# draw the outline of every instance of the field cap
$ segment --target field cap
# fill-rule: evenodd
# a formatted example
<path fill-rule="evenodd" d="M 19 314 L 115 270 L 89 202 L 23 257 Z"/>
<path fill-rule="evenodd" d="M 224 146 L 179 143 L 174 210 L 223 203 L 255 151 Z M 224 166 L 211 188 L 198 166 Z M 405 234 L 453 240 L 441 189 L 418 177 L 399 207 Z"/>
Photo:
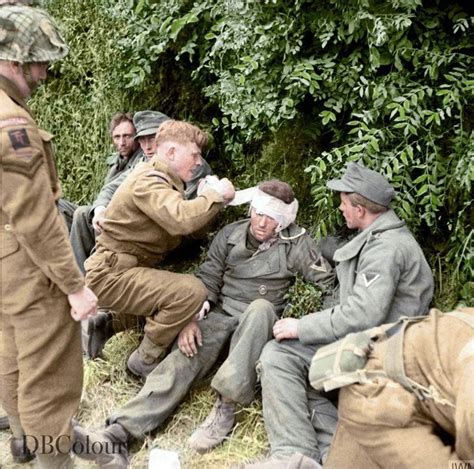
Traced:
<path fill-rule="evenodd" d="M 326 184 L 328 188 L 340 192 L 353 193 L 358 193 L 369 200 L 383 206 L 388 207 L 395 194 L 395 190 L 381 174 L 375 171 L 368 169 L 358 163 L 350 162 L 347 165 L 346 170 L 341 179 L 335 179 L 331 180 Z"/>
<path fill-rule="evenodd" d="M 145 110 L 147 111 L 140 111 L 135 113 L 133 118 L 133 122 L 136 129 L 135 139 L 142 136 L 155 135 L 160 125 L 167 120 L 171 119 L 161 112 L 155 111 Z"/>

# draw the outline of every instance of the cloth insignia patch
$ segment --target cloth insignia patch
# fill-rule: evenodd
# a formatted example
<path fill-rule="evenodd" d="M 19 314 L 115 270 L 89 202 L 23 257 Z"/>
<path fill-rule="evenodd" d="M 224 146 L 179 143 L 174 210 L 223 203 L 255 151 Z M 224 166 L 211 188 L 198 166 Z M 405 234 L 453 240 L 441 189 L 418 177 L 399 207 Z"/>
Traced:
<path fill-rule="evenodd" d="M 324 272 L 326 273 L 327 272 L 327 268 L 323 261 L 324 260 L 320 257 L 316 259 L 314 258 L 316 257 L 314 253 L 312 253 L 311 251 L 310 256 L 314 261 L 310 268 L 317 271 Z"/>
<path fill-rule="evenodd" d="M 12 118 L 0 120 L 0 129 L 14 126 L 27 124 L 28 122 L 25 118 L 19 117 L 14 117 Z"/>
<path fill-rule="evenodd" d="M 30 141 L 26 129 L 22 128 L 22 129 L 7 131 L 12 145 L 15 150 L 19 150 L 30 147 Z"/>
<path fill-rule="evenodd" d="M 368 273 L 363 273 L 362 276 L 363 279 L 365 284 L 365 287 L 368 288 L 380 277 L 380 274 Z"/>

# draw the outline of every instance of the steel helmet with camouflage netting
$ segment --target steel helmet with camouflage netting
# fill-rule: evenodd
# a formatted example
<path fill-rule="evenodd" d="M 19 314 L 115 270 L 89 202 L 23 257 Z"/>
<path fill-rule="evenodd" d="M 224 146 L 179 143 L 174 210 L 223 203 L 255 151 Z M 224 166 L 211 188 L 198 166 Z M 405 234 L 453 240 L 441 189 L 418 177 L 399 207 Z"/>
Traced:
<path fill-rule="evenodd" d="M 0 0 L 0 60 L 13 61 L 22 64 L 51 62 L 65 57 L 69 50 L 56 25 L 50 16 L 43 10 L 25 5 L 5 3 L 5 0 Z"/>

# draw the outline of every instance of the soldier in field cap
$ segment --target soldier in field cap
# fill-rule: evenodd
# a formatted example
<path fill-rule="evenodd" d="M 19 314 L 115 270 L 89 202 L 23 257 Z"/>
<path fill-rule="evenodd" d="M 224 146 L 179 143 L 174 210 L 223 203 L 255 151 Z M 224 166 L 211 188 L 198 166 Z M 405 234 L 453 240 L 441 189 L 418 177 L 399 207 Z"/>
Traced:
<path fill-rule="evenodd" d="M 353 162 L 347 163 L 347 168 L 341 179 L 337 179 L 331 180 L 327 183 L 327 187 L 338 192 L 352 193 L 356 193 L 364 197 L 370 201 L 383 207 L 388 207 L 395 194 L 393 187 L 388 182 L 381 174 L 372 170 L 368 169 L 361 165 Z"/>
<path fill-rule="evenodd" d="M 396 320 L 402 315 L 413 316 L 427 313 L 433 292 L 432 273 L 420 247 L 406 226 L 388 206 L 395 195 L 394 189 L 382 175 L 351 161 L 342 177 L 328 182 L 326 187 L 338 192 L 341 200 L 339 207 L 349 228 L 357 230 L 358 234 L 349 242 L 335 251 L 334 258 L 339 284 L 335 306 L 305 316 L 300 319 L 286 318 L 276 322 L 273 329 L 275 340 L 268 343 L 263 350 L 258 367 L 261 375 L 264 418 L 271 448 L 271 461 L 250 466 L 257 468 L 273 468 L 285 467 L 299 458 L 309 458 L 313 464 L 306 467 L 316 467 L 325 461 L 337 420 L 336 410 L 328 399 L 310 388 L 307 376 L 311 358 L 320 346 L 333 342 L 351 333 Z"/>

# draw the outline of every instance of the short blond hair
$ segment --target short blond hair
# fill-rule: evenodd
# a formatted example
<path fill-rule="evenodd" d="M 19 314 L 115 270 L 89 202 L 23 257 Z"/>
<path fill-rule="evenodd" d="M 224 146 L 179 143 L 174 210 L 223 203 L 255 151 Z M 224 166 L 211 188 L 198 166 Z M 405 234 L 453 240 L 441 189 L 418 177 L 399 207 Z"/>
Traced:
<path fill-rule="evenodd" d="M 370 212 L 374 214 L 382 213 L 387 211 L 389 209 L 386 207 L 376 203 L 357 193 L 353 192 L 351 193 L 346 193 L 349 199 L 352 206 L 361 206 Z"/>
<path fill-rule="evenodd" d="M 205 148 L 208 142 L 208 135 L 196 126 L 188 122 L 173 120 L 167 120 L 160 125 L 157 131 L 155 139 L 158 146 L 167 141 L 173 141 L 181 144 L 194 143 L 202 150 Z"/>

